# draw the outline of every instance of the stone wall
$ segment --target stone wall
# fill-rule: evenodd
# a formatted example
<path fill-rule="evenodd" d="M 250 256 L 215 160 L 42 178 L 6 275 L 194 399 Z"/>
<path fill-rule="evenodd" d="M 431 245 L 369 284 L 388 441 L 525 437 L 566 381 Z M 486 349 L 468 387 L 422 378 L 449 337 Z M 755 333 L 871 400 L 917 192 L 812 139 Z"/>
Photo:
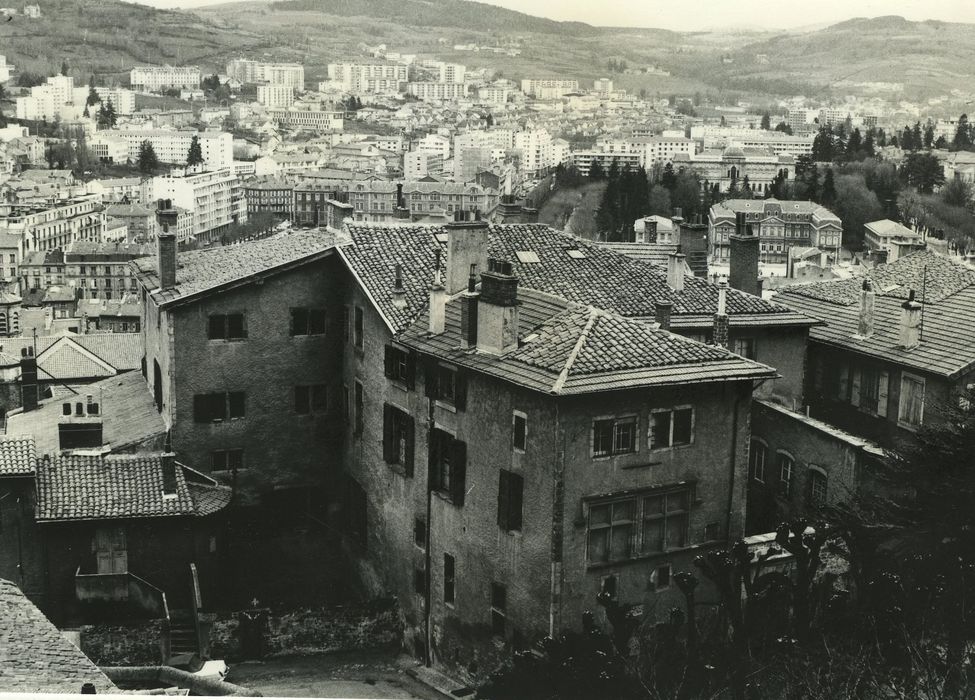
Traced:
<path fill-rule="evenodd" d="M 388 601 L 361 606 L 340 606 L 299 609 L 287 612 L 268 612 L 263 635 L 265 656 L 320 653 L 400 646 L 402 637 L 402 627 L 396 606 Z M 244 659 L 240 636 L 240 613 L 221 613 L 216 615 L 211 627 L 211 657 L 233 661 Z"/>
<path fill-rule="evenodd" d="M 113 626 L 107 625 L 88 625 L 80 627 L 81 649 L 96 665 L 126 666 L 139 665 L 155 665 L 160 663 L 161 652 L 162 620 L 151 620 L 144 622 Z"/>

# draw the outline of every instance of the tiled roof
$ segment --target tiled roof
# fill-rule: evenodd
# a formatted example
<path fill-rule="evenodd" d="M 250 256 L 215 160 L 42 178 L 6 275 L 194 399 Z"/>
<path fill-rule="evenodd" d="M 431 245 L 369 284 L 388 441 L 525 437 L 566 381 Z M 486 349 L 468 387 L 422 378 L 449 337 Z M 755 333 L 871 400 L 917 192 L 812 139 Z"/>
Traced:
<path fill-rule="evenodd" d="M 177 467 L 175 497 L 164 497 L 162 456 L 157 454 L 87 456 L 66 454 L 54 458 L 46 457 L 39 461 L 37 469 L 37 491 L 36 520 L 41 521 L 66 521 L 157 517 L 195 514 L 195 505 L 181 468 Z"/>
<path fill-rule="evenodd" d="M 34 475 L 36 468 L 36 456 L 34 439 L 30 437 L 13 437 L 0 440 L 0 477 Z"/>
<path fill-rule="evenodd" d="M 0 578 L 0 692 L 15 693 L 80 693 L 84 683 L 92 683 L 99 694 L 118 692 L 117 688 L 99 668 L 67 639 L 21 591 L 14 583 Z"/>
<path fill-rule="evenodd" d="M 490 225 L 489 255 L 509 261 L 523 286 L 563 297 L 569 301 L 595 307 L 629 317 L 654 318 L 656 300 L 666 300 L 673 304 L 673 326 L 678 327 L 710 326 L 717 309 L 717 286 L 699 278 L 684 277 L 684 291 L 676 292 L 667 285 L 666 270 L 627 257 L 543 225 Z M 338 249 L 374 300 L 380 312 L 396 332 L 406 327 L 427 305 L 436 251 L 440 250 L 442 267 L 446 258 L 446 236 L 448 228 L 444 226 L 378 226 L 354 224 L 347 226 L 353 244 Z M 783 306 L 734 290 L 728 290 L 727 304 L 732 326 L 739 325 L 742 317 L 760 317 L 763 325 L 809 325 L 815 321 Z M 402 264 L 406 306 L 394 304 L 392 292 L 396 264 Z M 515 253 L 529 250 L 537 254 L 539 263 L 521 263 Z"/>
<path fill-rule="evenodd" d="M 770 207 L 779 207 L 782 213 L 789 213 L 814 216 L 822 220 L 834 220 L 839 221 L 838 217 L 831 211 L 814 202 L 809 201 L 789 200 L 785 201 L 771 198 L 762 200 L 740 199 L 729 199 L 712 206 L 712 215 L 716 218 L 721 217 L 734 219 L 736 212 L 751 212 L 768 213 Z"/>
<path fill-rule="evenodd" d="M 108 375 L 104 368 L 95 374 L 86 374 L 78 368 L 70 369 L 61 364 L 66 358 L 47 354 L 54 344 L 75 349 L 72 355 L 79 361 L 88 360 L 83 351 L 88 352 L 119 372 L 140 368 L 142 353 L 141 339 L 138 333 L 98 333 L 82 335 L 68 334 L 57 336 L 43 336 L 36 338 L 37 356 L 41 379 L 88 379 Z M 0 339 L 0 354 L 11 356 L 19 361 L 23 349 L 35 346 L 35 339 L 23 337 Z M 57 360 L 59 369 L 49 362 Z"/>
<path fill-rule="evenodd" d="M 187 485 L 194 504 L 195 514 L 200 518 L 217 512 L 229 505 L 233 492 L 231 487 L 216 484 L 211 485 L 188 481 Z"/>
<path fill-rule="evenodd" d="M 598 242 L 597 245 L 603 248 L 626 256 L 633 259 L 666 268 L 671 253 L 677 252 L 678 245 L 671 243 L 610 242 Z"/>
<path fill-rule="evenodd" d="M 140 372 L 127 372 L 97 382 L 75 387 L 76 393 L 56 393 L 56 397 L 42 401 L 38 409 L 27 413 L 11 411 L 7 418 L 7 436 L 32 436 L 36 444 L 36 450 L 39 455 L 52 455 L 60 452 L 59 425 L 62 419 L 62 406 L 64 401 L 77 401 L 89 394 L 100 404 L 103 428 L 103 441 L 115 451 L 148 445 L 162 445 L 166 432 L 166 426 L 155 406 L 151 392 Z"/>
<path fill-rule="evenodd" d="M 853 352 L 868 355 L 917 370 L 953 378 L 975 366 L 975 272 L 959 263 L 931 252 L 922 251 L 869 271 L 875 294 L 874 333 L 865 339 L 857 336 L 860 309 L 859 300 L 863 282 L 858 278 L 787 287 L 778 295 L 780 301 L 804 313 L 821 318 L 825 323 L 810 330 L 811 341 L 834 346 Z M 901 307 L 913 287 L 919 301 L 924 302 L 920 345 L 906 351 L 900 344 Z"/>
<path fill-rule="evenodd" d="M 448 301 L 445 333 L 435 336 L 427 334 L 427 314 L 423 313 L 399 340 L 415 349 L 535 390 L 560 395 L 589 393 L 626 388 L 767 378 L 776 376 L 772 368 L 740 357 L 720 347 L 705 345 L 653 327 L 649 322 L 624 317 L 572 303 L 529 289 L 519 289 L 519 347 L 500 357 L 460 349 L 460 300 Z"/>
<path fill-rule="evenodd" d="M 891 297 L 903 300 L 907 299 L 910 290 L 914 290 L 918 301 L 925 303 L 937 303 L 962 290 L 975 284 L 975 271 L 960 263 L 932 251 L 924 250 L 902 257 L 892 263 L 878 266 L 869 271 L 866 276 L 872 280 L 874 290 L 878 297 Z M 807 297 L 839 305 L 851 306 L 859 303 L 862 278 L 845 279 L 790 287 L 785 293 Z"/>
<path fill-rule="evenodd" d="M 111 365 L 76 344 L 73 338 L 63 337 L 40 353 L 37 358 L 39 371 L 39 378 L 46 380 L 55 379 L 60 381 L 102 378 L 115 375 L 116 371 Z"/>
<path fill-rule="evenodd" d="M 153 292 L 154 298 L 164 305 L 187 299 L 264 273 L 272 272 L 277 268 L 316 259 L 328 253 L 338 242 L 335 234 L 323 229 L 304 230 L 292 229 L 264 239 L 238 244 L 178 254 L 177 285 L 173 290 L 160 291 L 156 256 L 137 259 L 132 264 L 141 283 Z"/>

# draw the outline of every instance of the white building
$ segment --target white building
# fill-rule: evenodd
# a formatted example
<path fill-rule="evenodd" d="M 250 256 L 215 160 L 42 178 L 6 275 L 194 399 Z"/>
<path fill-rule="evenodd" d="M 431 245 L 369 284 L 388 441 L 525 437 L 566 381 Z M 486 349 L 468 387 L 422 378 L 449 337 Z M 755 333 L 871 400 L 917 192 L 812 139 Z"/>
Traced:
<path fill-rule="evenodd" d="M 701 150 L 723 148 L 734 143 L 745 148 L 757 148 L 770 149 L 776 153 L 789 153 L 796 156 L 811 153 L 813 141 L 815 137 L 812 133 L 792 135 L 777 131 L 730 127 L 723 127 L 716 125 L 697 125 L 691 127 L 690 136 L 699 146 Z"/>
<path fill-rule="evenodd" d="M 294 87 L 283 84 L 259 84 L 257 87 L 257 102 L 263 105 L 274 108 L 288 108 L 295 102 Z"/>
<path fill-rule="evenodd" d="M 465 83 L 466 68 L 463 64 L 443 63 L 439 67 L 439 81 L 443 83 Z"/>
<path fill-rule="evenodd" d="M 417 141 L 413 150 L 426 153 L 434 154 L 438 154 L 445 160 L 449 158 L 451 153 L 451 143 L 449 138 L 436 134 L 428 134 Z"/>
<path fill-rule="evenodd" d="M 212 170 L 231 167 L 233 162 L 233 136 L 228 132 L 216 132 L 180 131 L 161 129 L 116 129 L 107 131 L 101 131 L 93 138 L 109 137 L 121 140 L 127 145 L 129 161 L 135 163 L 138 159 L 139 150 L 143 141 L 149 141 L 152 145 L 157 157 L 161 163 L 182 164 L 186 162 L 193 136 L 198 137 L 206 169 Z"/>
<path fill-rule="evenodd" d="M 141 89 L 149 91 L 159 91 L 165 88 L 198 88 L 201 81 L 201 73 L 198 66 L 141 66 L 132 69 L 130 73 L 130 84 L 135 89 Z"/>
<path fill-rule="evenodd" d="M 88 146 L 96 157 L 102 162 L 113 163 L 126 163 L 129 159 L 129 147 L 127 142 L 123 139 L 115 137 L 109 132 L 103 131 L 96 134 L 88 140 Z"/>
<path fill-rule="evenodd" d="M 328 80 L 319 85 L 319 89 L 324 91 L 330 87 L 336 89 L 355 94 L 371 94 L 394 95 L 402 93 L 408 81 L 409 66 L 385 61 L 370 61 L 366 62 L 351 62 L 327 64 Z"/>
<path fill-rule="evenodd" d="M 602 78 L 594 81 L 593 92 L 602 97 L 607 97 L 612 94 L 614 85 L 612 80 L 608 78 Z"/>
<path fill-rule="evenodd" d="M 135 105 L 135 93 L 129 89 L 118 87 L 104 87 L 96 86 L 94 89 L 102 103 L 107 105 L 110 101 L 117 116 L 118 115 L 125 116 L 133 114 L 136 110 Z M 79 87 L 75 89 L 75 101 L 79 101 L 83 103 L 87 101 L 88 87 Z M 78 95 L 79 91 L 84 93 L 84 97 L 79 100 Z M 89 108 L 90 114 L 92 109 L 98 110 L 98 106 Z"/>
<path fill-rule="evenodd" d="M 496 104 L 503 104 L 508 102 L 511 92 L 510 88 L 491 86 L 477 88 L 477 96 L 480 101 Z"/>
<path fill-rule="evenodd" d="M 212 171 L 155 177 L 152 182 L 153 200 L 170 199 L 174 205 L 189 210 L 193 216 L 193 237 L 203 240 L 214 240 L 230 225 L 247 221 L 246 200 L 232 167 Z"/>
<path fill-rule="evenodd" d="M 467 86 L 463 83 L 449 83 L 423 81 L 408 83 L 408 92 L 422 101 L 443 101 L 460 99 L 466 97 L 467 91 Z"/>
<path fill-rule="evenodd" d="M 404 169 L 404 179 L 408 181 L 414 181 L 419 180 L 429 175 L 438 176 L 442 176 L 444 169 L 444 160 L 441 155 L 419 151 L 412 151 L 404 154 L 403 171 Z"/>
<path fill-rule="evenodd" d="M 7 82 L 10 78 L 11 72 L 14 66 L 7 64 L 5 55 L 0 55 L 0 83 Z"/>
<path fill-rule="evenodd" d="M 304 66 L 296 63 L 268 63 L 245 59 L 233 59 L 226 64 L 226 73 L 228 77 L 238 80 L 242 83 L 257 83 L 266 82 L 271 84 L 288 86 L 294 90 L 304 90 Z"/>
<path fill-rule="evenodd" d="M 21 239 L 23 252 L 52 250 L 65 247 L 74 241 L 83 240 L 101 242 L 105 226 L 105 213 L 99 195 L 87 194 L 43 203 L 0 203 L 0 233 L 19 235 Z"/>
<path fill-rule="evenodd" d="M 339 110 L 325 108 L 317 104 L 297 103 L 286 109 L 269 109 L 268 113 L 275 125 L 299 129 L 306 129 L 320 131 L 341 131 L 344 127 L 344 112 Z"/>
<path fill-rule="evenodd" d="M 543 78 L 545 79 L 522 79 L 522 90 L 526 95 L 540 99 L 558 99 L 569 93 L 579 92 L 579 80 L 557 79 Z"/>
<path fill-rule="evenodd" d="M 540 174 L 546 170 L 552 168 L 569 159 L 568 143 L 561 139 L 554 139 L 548 131 L 544 129 L 517 132 L 514 137 L 514 148 L 521 153 L 521 168 L 524 173 L 533 176 Z"/>

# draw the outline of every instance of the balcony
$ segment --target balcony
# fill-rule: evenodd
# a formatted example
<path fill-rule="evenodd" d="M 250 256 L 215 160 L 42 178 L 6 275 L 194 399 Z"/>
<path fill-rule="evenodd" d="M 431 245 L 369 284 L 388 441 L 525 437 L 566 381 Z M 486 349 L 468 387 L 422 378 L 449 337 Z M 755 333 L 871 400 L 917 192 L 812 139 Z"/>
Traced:
<path fill-rule="evenodd" d="M 78 602 L 96 604 L 120 604 L 133 611 L 155 618 L 169 618 L 169 611 L 165 593 L 148 582 L 129 572 L 121 573 L 82 573 L 79 566 L 75 578 L 75 591 Z"/>

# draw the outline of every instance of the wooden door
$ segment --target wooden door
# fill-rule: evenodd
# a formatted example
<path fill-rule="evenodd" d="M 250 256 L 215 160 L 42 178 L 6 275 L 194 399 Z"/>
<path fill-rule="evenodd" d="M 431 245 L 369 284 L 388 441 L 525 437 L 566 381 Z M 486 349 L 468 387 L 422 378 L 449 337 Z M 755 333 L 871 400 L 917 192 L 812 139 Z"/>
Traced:
<path fill-rule="evenodd" d="M 96 550 L 97 574 L 127 573 L 127 552 L 125 532 L 124 528 L 118 526 L 114 527 L 101 527 L 96 530 Z"/>

